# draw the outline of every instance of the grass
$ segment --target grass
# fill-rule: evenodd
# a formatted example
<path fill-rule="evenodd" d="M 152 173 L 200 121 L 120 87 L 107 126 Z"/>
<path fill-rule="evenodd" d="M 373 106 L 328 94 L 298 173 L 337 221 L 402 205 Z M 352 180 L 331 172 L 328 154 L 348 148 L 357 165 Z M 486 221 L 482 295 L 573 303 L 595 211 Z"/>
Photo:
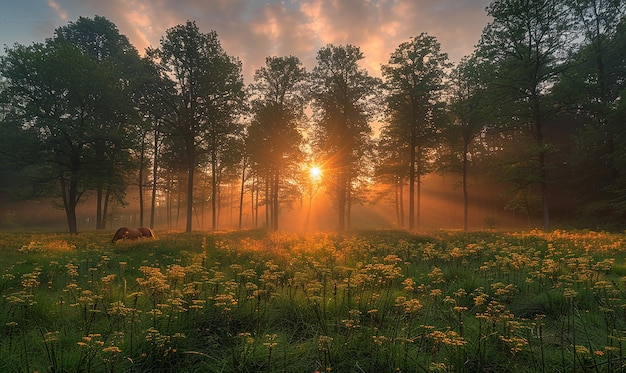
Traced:
<path fill-rule="evenodd" d="M 623 234 L 584 231 L 528 232 L 473 232 L 437 231 L 415 234 L 397 231 L 356 232 L 349 234 L 294 234 L 253 231 L 214 234 L 159 232 L 159 239 L 112 243 L 105 233 L 85 233 L 78 236 L 16 232 L 0 232 L 0 328 L 0 370 L 10 372 L 145 372 L 150 371 L 205 372 L 612 372 L 625 370 L 626 310 L 626 253 Z"/>

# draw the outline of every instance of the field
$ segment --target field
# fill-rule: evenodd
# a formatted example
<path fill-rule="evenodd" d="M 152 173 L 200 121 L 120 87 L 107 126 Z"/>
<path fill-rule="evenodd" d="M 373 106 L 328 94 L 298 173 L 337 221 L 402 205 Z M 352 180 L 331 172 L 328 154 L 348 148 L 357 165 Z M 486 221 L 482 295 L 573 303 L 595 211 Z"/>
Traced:
<path fill-rule="evenodd" d="M 470 232 L 437 231 L 415 234 L 396 231 L 381 231 L 305 235 L 252 231 L 213 234 L 158 232 L 159 239 L 110 243 L 109 233 L 85 233 L 74 235 L 0 232 L 0 318 L 0 370 L 8 372 L 454 372 L 610 372 L 626 370 L 626 235 L 601 232 Z"/>

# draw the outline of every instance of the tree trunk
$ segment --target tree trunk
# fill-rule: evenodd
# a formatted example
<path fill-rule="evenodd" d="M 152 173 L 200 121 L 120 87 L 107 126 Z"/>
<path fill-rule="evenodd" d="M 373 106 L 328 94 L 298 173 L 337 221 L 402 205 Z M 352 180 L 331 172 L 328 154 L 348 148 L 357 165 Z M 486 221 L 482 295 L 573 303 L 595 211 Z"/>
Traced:
<path fill-rule="evenodd" d="M 464 141 L 462 173 L 462 184 L 464 200 L 464 220 L 463 227 L 464 231 L 468 231 L 468 214 L 469 202 L 468 198 L 467 175 L 467 163 L 468 159 L 467 155 L 468 149 L 468 145 L 467 141 Z"/>
<path fill-rule="evenodd" d="M 415 165 L 416 153 L 415 149 L 416 145 L 415 134 L 413 130 L 412 131 L 410 141 L 410 158 L 409 181 L 409 226 L 408 228 L 411 232 L 415 227 Z"/>
<path fill-rule="evenodd" d="M 259 178 L 255 177 L 253 184 L 255 184 L 255 193 L 254 191 L 255 196 L 255 200 L 254 207 L 255 205 L 254 214 L 254 229 L 258 228 L 258 224 L 259 206 L 259 195 L 260 191 Z"/>
<path fill-rule="evenodd" d="M 265 178 L 265 214 L 266 222 L 265 220 L 265 225 L 266 229 L 270 229 L 270 190 L 269 173 Z"/>
<path fill-rule="evenodd" d="M 104 229 L 103 224 L 102 202 L 103 187 L 99 184 L 97 187 L 96 192 L 96 230 Z"/>
<path fill-rule="evenodd" d="M 534 95 L 533 103 L 535 134 L 539 152 L 538 157 L 538 161 L 541 196 L 542 209 L 543 231 L 549 231 L 550 227 L 549 211 L 547 189 L 547 173 L 545 161 L 545 152 L 543 139 L 542 122 L 540 116 L 540 107 L 538 95 Z"/>
<path fill-rule="evenodd" d="M 69 232 L 71 234 L 78 234 L 77 227 L 77 220 L 75 206 L 66 211 L 67 220 L 68 224 Z"/>
<path fill-rule="evenodd" d="M 212 215 L 211 228 L 214 231 L 217 227 L 217 201 L 218 189 L 217 191 L 218 186 L 216 156 L 215 144 L 211 153 L 211 173 L 212 171 L 211 180 L 211 185 L 212 189 L 211 196 L 211 210 Z"/>
<path fill-rule="evenodd" d="M 77 224 L 76 209 L 78 192 L 77 191 L 77 183 L 72 176 L 68 185 L 70 186 L 66 185 L 66 181 L 62 174 L 60 176 L 60 180 L 65 211 L 68 225 L 68 230 L 70 234 L 77 234 Z"/>
<path fill-rule="evenodd" d="M 111 197 L 111 189 L 112 188 L 108 187 L 104 196 L 103 206 L 102 213 L 102 229 L 105 229 L 106 227 L 107 222 L 108 218 L 108 205 Z"/>
<path fill-rule="evenodd" d="M 251 219 L 252 227 L 257 229 L 258 209 L 258 190 L 257 179 L 253 171 L 251 178 L 251 191 L 250 189 L 251 194 L 250 198 L 251 204 Z M 256 193 L 256 198 L 254 197 Z"/>
<path fill-rule="evenodd" d="M 167 180 L 166 208 L 166 217 L 167 225 L 168 229 L 172 229 L 172 208 L 173 210 L 172 197 L 173 193 L 172 192 L 172 187 L 171 180 Z"/>
<path fill-rule="evenodd" d="M 201 218 L 200 219 L 196 218 L 199 226 L 201 230 L 204 229 L 205 206 L 206 205 L 205 200 L 206 202 L 206 195 L 205 195 L 208 184 L 207 178 L 207 174 L 206 170 L 202 174 L 201 190 L 200 203 L 201 203 L 200 208 L 200 214 Z M 196 216 L 198 213 L 196 208 L 196 210 Z"/>
<path fill-rule="evenodd" d="M 352 197 L 351 190 L 352 192 L 351 186 L 349 183 L 346 189 L 346 229 L 349 230 L 351 229 L 351 213 L 352 201 Z"/>
<path fill-rule="evenodd" d="M 158 141 L 159 133 L 155 129 L 154 138 L 154 146 L 153 151 L 154 155 L 153 159 L 152 178 L 153 182 L 152 183 L 151 207 L 150 220 L 150 228 L 154 228 L 155 218 L 156 196 L 157 188 L 158 166 L 158 150 L 159 146 Z"/>
<path fill-rule="evenodd" d="M 400 228 L 404 228 L 405 226 L 404 202 L 404 182 L 403 178 L 400 178 L 399 183 L 399 200 L 400 220 Z"/>
<path fill-rule="evenodd" d="M 229 218 L 227 226 L 232 228 L 233 224 L 233 211 L 234 207 L 233 186 L 232 182 L 228 182 L 228 197 L 229 215 L 228 213 Z"/>
<path fill-rule="evenodd" d="M 140 161 L 138 178 L 139 208 L 139 226 L 142 227 L 144 226 L 144 196 L 143 183 L 144 173 L 145 151 L 145 141 L 142 140 L 141 148 L 140 153 Z"/>
<path fill-rule="evenodd" d="M 279 203 L 279 172 L 277 168 L 274 175 L 273 196 L 273 201 L 272 216 L 273 214 L 272 223 L 272 230 L 277 231 L 278 229 L 278 225 Z"/>
<path fill-rule="evenodd" d="M 140 165 L 139 168 L 139 219 L 139 226 L 143 228 L 143 160 Z M 143 154 L 142 157 L 143 159 Z"/>
<path fill-rule="evenodd" d="M 417 190 L 416 203 L 416 226 L 418 229 L 421 228 L 421 178 L 422 174 L 421 165 L 422 160 L 421 157 L 421 148 L 418 146 L 416 151 L 417 155 L 417 160 L 416 164 L 417 168 L 415 177 L 416 177 Z"/>
<path fill-rule="evenodd" d="M 547 186 L 546 176 L 545 155 L 542 149 L 539 155 L 540 179 L 542 207 L 543 229 L 545 231 L 550 231 L 549 207 L 548 203 Z"/>
<path fill-rule="evenodd" d="M 400 194 L 399 189 L 400 187 L 398 182 L 396 178 L 396 182 L 394 186 L 394 204 L 396 215 L 396 224 L 400 227 L 401 227 L 400 220 L 401 222 L 400 215 Z"/>
<path fill-rule="evenodd" d="M 221 198 L 222 194 L 221 181 L 221 176 L 220 172 L 218 172 L 216 167 L 217 176 L 216 174 L 216 199 L 215 197 L 216 203 L 215 201 L 217 212 L 216 211 L 216 216 L 215 229 L 217 229 L 221 224 L 221 220 L 222 202 Z"/>
<path fill-rule="evenodd" d="M 240 189 L 239 210 L 238 229 L 242 230 L 242 219 L 243 211 L 244 189 L 245 179 L 246 165 L 246 161 L 245 156 L 242 161 L 242 169 L 241 184 Z"/>
<path fill-rule="evenodd" d="M 338 179 L 339 179 L 337 191 L 337 198 L 338 220 L 338 231 L 342 232 L 345 231 L 346 225 L 345 221 L 346 205 L 346 186 L 345 175 L 340 171 Z"/>
<path fill-rule="evenodd" d="M 185 232 L 190 233 L 192 230 L 193 206 L 193 193 L 195 170 L 195 164 L 193 157 L 189 160 L 188 167 L 188 174 L 187 197 L 187 202 L 186 221 L 186 225 Z"/>
<path fill-rule="evenodd" d="M 179 225 L 180 216 L 182 203 L 182 189 L 180 185 L 179 185 L 177 189 L 178 189 L 177 200 L 176 221 L 175 219 L 175 228 L 178 229 Z"/>

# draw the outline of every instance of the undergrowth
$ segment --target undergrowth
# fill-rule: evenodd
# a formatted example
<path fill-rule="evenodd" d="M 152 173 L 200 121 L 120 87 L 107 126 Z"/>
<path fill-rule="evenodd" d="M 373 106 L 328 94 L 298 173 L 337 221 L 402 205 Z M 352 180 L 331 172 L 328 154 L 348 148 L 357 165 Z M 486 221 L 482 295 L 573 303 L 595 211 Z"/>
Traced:
<path fill-rule="evenodd" d="M 213 234 L 158 232 L 159 240 L 121 241 L 114 245 L 104 233 L 85 233 L 75 236 L 52 234 L 0 233 L 0 328 L 0 370 L 19 372 L 145 372 L 150 371 L 263 372 L 611 372 L 623 370 L 626 363 L 623 349 L 626 336 L 626 266 L 623 234 L 584 231 L 528 232 L 470 232 L 436 231 L 417 234 L 389 231 L 356 232 L 348 234 L 294 234 L 255 231 Z"/>

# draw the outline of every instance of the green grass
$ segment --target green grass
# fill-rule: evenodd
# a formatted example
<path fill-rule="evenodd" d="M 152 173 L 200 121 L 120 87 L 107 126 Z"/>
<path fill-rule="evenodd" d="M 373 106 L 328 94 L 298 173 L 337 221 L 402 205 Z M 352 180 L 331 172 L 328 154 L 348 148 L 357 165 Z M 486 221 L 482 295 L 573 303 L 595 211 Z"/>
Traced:
<path fill-rule="evenodd" d="M 150 371 L 203 372 L 557 372 L 618 372 L 626 362 L 623 350 L 626 337 L 626 253 L 623 234 L 581 231 L 533 232 L 462 232 L 442 231 L 414 234 L 397 231 L 369 231 L 340 235 L 323 233 L 304 235 L 252 231 L 214 234 L 158 232 L 159 239 L 111 243 L 108 233 L 85 233 L 76 236 L 21 232 L 0 233 L 0 328 L 0 370 L 19 372 L 146 372 Z"/>

